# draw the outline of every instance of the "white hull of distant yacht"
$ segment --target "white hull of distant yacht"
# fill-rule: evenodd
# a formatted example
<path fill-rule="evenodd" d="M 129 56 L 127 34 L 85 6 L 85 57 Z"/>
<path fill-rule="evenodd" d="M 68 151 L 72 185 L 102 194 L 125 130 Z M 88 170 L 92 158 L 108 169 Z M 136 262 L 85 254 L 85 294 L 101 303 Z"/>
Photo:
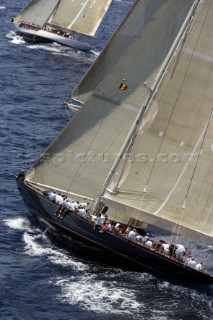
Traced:
<path fill-rule="evenodd" d="M 84 51 L 89 51 L 93 49 L 94 48 L 90 45 L 74 39 L 64 37 L 44 30 L 37 30 L 22 28 L 24 27 L 15 26 L 16 28 L 16 32 L 21 35 L 27 38 L 28 40 L 35 41 L 35 42 L 40 40 L 46 42 L 44 41 L 51 42 L 55 42 L 65 46 L 71 47 L 74 49 Z"/>

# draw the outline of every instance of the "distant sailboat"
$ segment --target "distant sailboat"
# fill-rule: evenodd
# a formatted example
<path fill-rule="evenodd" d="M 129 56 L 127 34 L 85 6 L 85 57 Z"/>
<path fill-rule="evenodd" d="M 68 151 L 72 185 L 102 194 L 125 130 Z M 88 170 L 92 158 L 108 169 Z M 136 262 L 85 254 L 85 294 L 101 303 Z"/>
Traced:
<path fill-rule="evenodd" d="M 93 47 L 86 43 L 76 40 L 76 36 L 79 35 L 94 36 L 100 24 L 112 1 L 113 0 L 86 0 L 82 1 L 76 0 L 32 0 L 19 15 L 11 20 L 15 24 L 17 32 L 22 35 L 28 40 L 33 41 L 56 42 L 63 45 L 71 47 L 78 50 L 87 51 L 91 50 Z"/>
<path fill-rule="evenodd" d="M 154 0 L 137 0 L 133 5 L 126 17 L 74 92 L 75 97 L 85 105 L 81 108 L 24 177 L 21 173 L 17 178 L 17 183 L 23 198 L 33 214 L 50 224 L 64 234 L 90 244 L 132 264 L 144 270 L 187 281 L 213 283 L 213 276 L 199 271 L 172 257 L 177 243 L 172 243 L 174 234 L 177 242 L 179 236 L 212 245 L 213 233 L 213 149 L 212 145 L 213 127 L 212 107 L 213 95 L 212 84 L 213 78 L 212 58 L 213 42 L 211 35 L 213 31 L 213 2 L 209 0 Z M 46 195 L 48 190 L 53 190 L 72 199 L 90 203 L 91 217 L 107 212 L 108 218 L 122 226 L 121 230 L 101 232 L 99 226 L 94 230 L 92 221 L 71 210 L 61 221 L 53 214 L 59 206 L 50 201 Z M 151 250 L 138 242 L 128 240 L 125 235 L 129 227 L 140 233 L 145 224 L 171 232 L 170 244 L 175 247 L 169 257 L 156 250 Z"/>

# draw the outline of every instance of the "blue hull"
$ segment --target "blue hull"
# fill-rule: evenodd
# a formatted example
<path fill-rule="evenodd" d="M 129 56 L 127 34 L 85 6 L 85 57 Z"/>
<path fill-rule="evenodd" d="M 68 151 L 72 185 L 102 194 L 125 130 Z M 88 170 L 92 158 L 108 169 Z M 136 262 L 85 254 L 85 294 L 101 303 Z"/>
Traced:
<path fill-rule="evenodd" d="M 33 188 L 23 181 L 16 178 L 18 188 L 22 196 L 25 203 L 33 215 L 55 229 L 61 234 L 77 240 L 99 250 L 99 254 L 106 254 L 106 251 L 113 256 L 123 260 L 136 269 L 142 271 L 147 271 L 168 278 L 185 282 L 198 283 L 213 283 L 213 277 L 207 274 L 188 267 L 157 252 L 153 251 L 133 242 L 129 241 L 123 237 L 117 236 L 110 232 L 100 233 L 97 227 L 94 231 L 92 222 L 83 218 L 78 215 L 73 213 L 68 214 L 65 218 L 59 220 L 57 216 L 53 214 L 57 210 L 58 206 L 50 201 L 41 193 L 37 190 Z"/>

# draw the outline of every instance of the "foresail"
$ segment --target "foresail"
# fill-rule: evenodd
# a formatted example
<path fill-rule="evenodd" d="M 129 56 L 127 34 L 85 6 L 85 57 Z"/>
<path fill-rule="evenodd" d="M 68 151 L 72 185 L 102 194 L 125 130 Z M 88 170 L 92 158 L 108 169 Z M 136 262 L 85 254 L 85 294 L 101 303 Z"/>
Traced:
<path fill-rule="evenodd" d="M 89 96 L 93 93 L 95 89 L 110 71 L 116 63 L 124 54 L 124 53 L 132 42 L 132 37 L 133 35 L 137 36 L 138 32 L 146 25 L 158 9 L 161 4 L 166 1 L 145 1 L 136 1 L 133 7 L 132 6 L 127 15 L 127 16 L 113 35 L 109 42 L 104 49 L 96 59 L 96 60 L 83 78 L 72 93 L 72 97 L 76 100 L 85 103 Z M 193 1 L 188 1 L 190 2 L 186 5 L 190 7 Z M 180 19 L 179 28 L 181 25 L 183 19 Z M 175 22 L 176 26 L 178 25 L 177 19 Z M 143 42 L 146 39 L 142 39 Z M 148 41 L 146 45 L 149 45 Z M 165 19 L 167 20 L 167 16 Z"/>
<path fill-rule="evenodd" d="M 50 22 L 51 24 L 80 33 L 92 36 L 94 36 L 108 8 L 112 1 L 113 0 L 86 0 L 82 1 L 78 0 L 61 0 L 59 5 L 55 13 Z"/>
<path fill-rule="evenodd" d="M 53 12 L 59 1 L 60 0 L 34 0 L 29 3 L 19 15 L 14 18 L 14 23 L 18 25 L 21 21 L 22 21 L 39 25 L 39 26 L 43 26 Z"/>
<path fill-rule="evenodd" d="M 114 193 L 110 192 L 105 194 L 107 199 L 124 204 L 130 208 L 134 208 L 133 218 L 162 227 L 167 230 L 198 240 L 212 242 L 213 232 L 213 146 L 212 142 L 213 132 L 213 92 L 212 88 L 213 82 L 213 40 L 211 35 L 213 31 L 213 2 L 210 0 L 200 1 L 192 22 L 186 30 L 181 46 L 174 56 L 172 62 L 169 66 L 165 77 L 144 118 L 133 144 L 127 152 L 128 161 L 123 161 L 123 166 L 118 167 L 109 187 Z"/>
<path fill-rule="evenodd" d="M 148 13 L 144 3 L 144 13 L 141 13 L 141 9 L 138 15 L 135 14 L 135 8 L 131 9 L 124 20 L 120 25 L 116 31 L 112 36 L 109 42 L 102 51 L 97 58 L 83 78 L 77 86 L 72 93 L 72 98 L 83 103 L 84 103 L 104 78 L 110 71 L 113 67 L 116 62 L 121 57 L 132 41 L 132 35 L 135 31 L 135 26 L 138 26 L 138 29 L 141 29 L 148 21 L 155 11 L 159 6 L 159 1 L 154 5 L 150 6 Z"/>
<path fill-rule="evenodd" d="M 66 190 L 72 193 L 95 199 L 99 196 L 105 182 L 119 154 L 138 118 L 143 103 L 150 94 L 150 87 L 155 83 L 155 78 L 167 55 L 193 2 L 192 0 L 181 0 L 165 1 L 161 0 L 149 1 L 143 1 L 139 0 L 134 3 L 131 14 L 136 17 L 135 29 L 131 24 L 135 21 L 128 16 L 125 20 L 127 37 L 131 37 L 128 48 L 122 52 L 119 59 L 111 68 L 100 84 L 81 109 L 71 120 L 34 166 L 27 174 L 26 180 L 36 183 L 50 186 L 57 189 Z M 144 22 L 138 27 L 138 15 L 147 22 L 144 28 Z M 104 60 L 99 67 L 104 69 Z M 131 27 L 131 35 L 127 27 Z"/>

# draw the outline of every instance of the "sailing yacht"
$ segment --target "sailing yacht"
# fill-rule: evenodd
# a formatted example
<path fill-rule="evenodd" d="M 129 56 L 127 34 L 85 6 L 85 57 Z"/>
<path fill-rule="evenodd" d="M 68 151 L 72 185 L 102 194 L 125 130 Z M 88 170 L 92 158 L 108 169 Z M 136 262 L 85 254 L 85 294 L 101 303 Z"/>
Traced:
<path fill-rule="evenodd" d="M 36 42 L 55 42 L 62 45 L 71 47 L 77 50 L 86 51 L 90 51 L 93 47 L 87 43 L 77 40 L 80 35 L 91 37 L 94 37 L 97 30 L 112 1 L 113 0 L 87 0 L 83 1 L 75 0 L 32 0 L 24 9 L 23 11 L 14 18 L 12 20 L 15 26 L 17 33 L 23 36 L 26 40 Z"/>
<path fill-rule="evenodd" d="M 129 240 L 126 236 L 128 230 L 135 229 L 139 234 L 145 227 L 150 226 L 170 233 L 169 243 L 175 248 L 180 238 L 192 240 L 207 245 L 212 244 L 213 230 L 213 194 L 212 181 L 213 165 L 212 128 L 213 124 L 212 111 L 213 93 L 212 89 L 213 73 L 212 63 L 213 41 L 211 35 L 213 31 L 213 2 L 209 0 L 154 0 L 137 0 L 134 4 L 95 62 L 74 91 L 75 98 L 83 103 L 82 107 L 25 175 L 21 174 L 16 177 L 17 184 L 23 198 L 32 213 L 39 219 L 50 225 L 64 235 L 79 240 L 127 262 L 141 270 L 185 281 L 207 283 L 213 283 L 213 277 L 206 272 L 197 271 L 172 256 L 166 256 L 157 250 L 148 248 L 138 242 Z M 59 219 L 55 213 L 59 206 L 47 197 L 49 190 L 66 196 L 72 200 L 89 203 L 89 217 L 83 217 L 71 210 L 63 219 Z M 98 225 L 94 230 L 94 221 L 100 213 L 108 219 L 123 226 L 122 232 L 102 231 Z"/>

